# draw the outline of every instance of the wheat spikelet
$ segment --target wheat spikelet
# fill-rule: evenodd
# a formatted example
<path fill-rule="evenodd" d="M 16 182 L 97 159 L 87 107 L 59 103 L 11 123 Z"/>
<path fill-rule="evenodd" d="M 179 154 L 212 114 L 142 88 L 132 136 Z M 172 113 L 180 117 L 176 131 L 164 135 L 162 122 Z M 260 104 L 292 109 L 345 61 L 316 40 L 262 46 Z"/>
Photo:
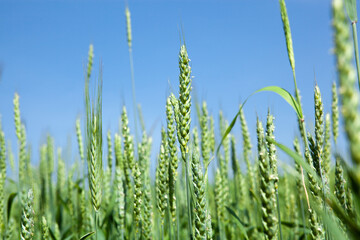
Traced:
<path fill-rule="evenodd" d="M 337 140 L 339 128 L 338 126 L 339 118 L 338 99 L 336 82 L 333 82 L 332 87 L 332 111 L 331 115 L 332 125 L 332 132 L 335 144 L 337 143 Z"/>
<path fill-rule="evenodd" d="M 127 112 L 125 107 L 124 105 L 123 110 L 121 117 L 122 125 L 122 130 L 124 146 L 124 154 L 125 158 L 124 160 L 124 164 L 126 168 L 126 171 L 130 171 L 133 169 L 134 163 L 134 150 L 133 139 L 131 135 L 130 134 L 130 130 L 128 125 L 128 121 Z M 126 182 L 128 188 L 130 189 L 130 182 Z M 126 176 L 126 181 L 130 181 L 128 180 Z M 128 174 L 127 172 L 126 175 Z"/>
<path fill-rule="evenodd" d="M 315 111 L 315 132 L 316 148 L 317 156 L 318 154 L 321 162 L 321 158 L 323 150 L 324 136 L 324 122 L 323 105 L 321 97 L 321 95 L 319 87 L 316 84 L 314 92 L 314 99 L 315 105 L 314 103 Z"/>
<path fill-rule="evenodd" d="M 87 72 L 86 76 L 88 81 L 90 79 L 92 70 L 93 62 L 94 55 L 93 46 L 91 43 L 89 46 L 88 57 Z"/>
<path fill-rule="evenodd" d="M 108 168 L 111 174 L 112 172 L 112 160 L 113 162 L 112 147 L 111 132 L 112 131 L 108 130 L 107 135 L 107 139 L 108 153 L 107 158 L 108 164 Z M 110 177 L 111 179 L 111 176 Z"/>
<path fill-rule="evenodd" d="M 210 133 L 208 125 L 209 125 L 209 119 L 207 107 L 205 100 L 202 105 L 202 114 L 200 118 L 201 139 L 201 152 L 204 166 L 207 167 L 210 157 L 211 146 Z"/>
<path fill-rule="evenodd" d="M 146 176 L 145 174 L 144 185 L 144 190 L 143 199 L 144 205 L 143 203 L 144 211 L 143 231 L 143 235 L 144 239 L 148 240 L 152 239 L 152 227 L 153 219 L 152 206 L 151 191 L 151 187 L 149 174 L 147 174 Z"/>
<path fill-rule="evenodd" d="M 141 180 L 141 174 L 138 163 L 139 162 L 135 162 L 134 169 L 134 174 L 133 172 L 134 178 L 134 220 L 136 227 L 136 232 L 140 231 L 139 230 L 140 224 L 142 220 L 142 216 L 141 212 L 142 208 L 142 199 L 143 191 L 142 193 L 143 184 Z"/>
<path fill-rule="evenodd" d="M 168 97 L 167 100 L 166 105 L 167 127 L 167 139 L 170 162 L 169 179 L 169 204 L 170 210 L 172 217 L 172 221 L 175 222 L 176 218 L 176 200 L 175 189 L 177 177 L 178 159 L 177 152 L 177 148 L 175 143 L 176 139 L 175 130 L 174 113 L 171 102 L 171 97 Z"/>
<path fill-rule="evenodd" d="M 328 112 L 325 117 L 325 125 L 324 142 L 322 158 L 323 160 L 323 165 L 324 173 L 323 175 L 326 179 L 325 178 L 327 186 L 330 178 L 331 158 L 331 132 L 330 119 L 330 115 Z"/>
<path fill-rule="evenodd" d="M 179 80 L 180 84 L 179 97 L 179 121 L 180 125 L 177 126 L 180 134 L 180 138 L 178 139 L 180 143 L 180 147 L 183 161 L 187 160 L 186 159 L 186 153 L 188 153 L 188 148 L 187 144 L 190 138 L 190 125 L 191 121 L 190 117 L 191 105 L 191 98 L 190 94 L 191 90 L 191 73 L 190 60 L 188 56 L 187 50 L 185 45 L 182 45 L 180 49 L 179 58 L 179 67 L 180 71 Z"/>
<path fill-rule="evenodd" d="M 89 174 L 89 184 L 91 196 L 91 201 L 95 212 L 98 212 L 100 208 L 101 204 L 102 197 L 101 188 L 101 177 L 100 175 L 102 171 L 101 168 L 100 160 L 98 160 L 102 157 L 100 156 L 97 148 L 98 146 L 98 128 L 97 119 L 95 116 L 92 123 L 93 123 L 91 135 L 90 134 L 91 138 L 89 146 L 90 149 L 88 150 L 89 154 L 88 158 Z"/>
<path fill-rule="evenodd" d="M 90 98 L 89 88 L 92 65 L 93 57 L 93 48 L 91 44 L 89 50 L 88 64 L 88 68 L 87 77 L 85 80 L 85 96 L 86 118 L 86 148 L 87 152 L 86 155 L 88 170 L 88 177 L 89 185 L 91 196 L 91 201 L 96 214 L 96 216 L 101 206 L 102 196 L 102 169 L 102 157 L 103 153 L 102 144 L 102 83 L 101 68 L 100 71 L 100 77 L 97 83 L 98 85 L 94 95 L 95 100 Z"/>
<path fill-rule="evenodd" d="M 65 179 L 65 174 L 66 176 L 65 169 L 65 164 L 62 158 L 61 153 L 61 148 L 58 148 L 58 160 L 57 173 L 57 177 L 56 194 L 57 204 L 61 204 L 62 195 L 63 197 L 64 195 L 64 188 L 66 180 Z"/>
<path fill-rule="evenodd" d="M 50 239 L 49 232 L 49 227 L 47 223 L 46 219 L 43 215 L 42 220 L 42 239 L 44 240 L 48 240 Z"/>
<path fill-rule="evenodd" d="M 78 147 L 80 158 L 83 164 L 84 158 L 83 142 L 82 137 L 80 122 L 80 121 L 79 117 L 76 121 L 76 133 L 78 145 Z"/>
<path fill-rule="evenodd" d="M 343 169 L 341 165 L 341 160 L 339 155 L 336 155 L 335 175 L 335 186 L 334 184 L 335 191 L 335 195 L 343 209 L 346 210 L 346 199 L 345 184 L 345 180 L 343 174 Z"/>
<path fill-rule="evenodd" d="M 270 111 L 268 111 L 266 127 L 266 143 L 268 151 L 269 162 L 271 170 L 272 178 L 274 181 L 274 186 L 277 191 L 278 187 L 278 177 L 277 162 L 276 149 L 275 144 L 269 141 L 268 139 L 276 140 L 275 139 L 274 132 L 275 128 L 274 123 L 274 116 L 270 114 Z"/>
<path fill-rule="evenodd" d="M 195 219 L 194 217 L 195 225 L 195 233 L 194 235 L 195 239 L 206 239 L 207 234 L 206 233 L 206 227 L 208 214 L 207 213 L 207 206 L 205 192 L 205 184 L 203 175 L 200 163 L 198 151 L 194 149 L 192 156 L 192 161 L 191 165 L 192 169 L 192 182 L 194 187 L 195 201 L 194 211 Z"/>
<path fill-rule="evenodd" d="M 272 173 L 270 165 L 269 157 L 266 150 L 264 136 L 264 132 L 261 121 L 257 120 L 258 149 L 259 170 L 260 176 L 260 196 L 262 207 L 262 223 L 265 235 L 265 239 L 277 239 L 277 226 L 278 220 L 275 213 L 276 208 L 275 195 L 275 189 L 274 184 L 271 178 L 271 173 Z"/>
<path fill-rule="evenodd" d="M 121 167 L 116 165 L 115 170 L 115 194 L 116 212 L 117 226 L 117 230 L 121 238 L 123 238 L 125 229 L 125 195 L 124 191 Z"/>
<path fill-rule="evenodd" d="M 132 46 L 132 37 L 131 20 L 130 11 L 128 7 L 127 6 L 125 10 L 126 20 L 127 37 L 128 46 L 130 50 Z"/>
<path fill-rule="evenodd" d="M 167 140 L 165 136 L 165 131 L 166 130 L 162 129 L 162 141 L 161 143 L 157 169 L 156 176 L 156 192 L 157 206 L 160 213 L 161 221 L 162 226 L 164 223 L 165 214 L 165 210 L 167 206 L 168 196 L 168 157 L 167 144 Z"/>
<path fill-rule="evenodd" d="M 250 190 L 251 191 L 255 191 L 256 187 L 254 174 L 250 161 L 251 148 L 252 148 L 250 139 L 250 135 L 248 129 L 248 128 L 243 111 L 241 107 L 239 116 L 241 125 L 242 136 L 243 140 L 243 157 L 245 161 L 247 168 L 247 174 Z M 252 196 L 250 193 L 250 197 L 252 198 Z"/>
<path fill-rule="evenodd" d="M 293 72 L 295 72 L 295 61 L 293 47 L 291 32 L 289 20 L 287 12 L 286 5 L 284 0 L 279 0 L 280 6 L 281 17 L 283 25 L 284 32 L 286 40 L 287 51 L 290 64 Z"/>
<path fill-rule="evenodd" d="M 21 240 L 29 240 L 33 239 L 35 229 L 34 228 L 34 213 L 35 215 L 33 208 L 33 193 L 31 189 L 30 189 L 27 194 L 25 202 L 23 208 L 21 218 L 21 232 L 20 236 Z"/>

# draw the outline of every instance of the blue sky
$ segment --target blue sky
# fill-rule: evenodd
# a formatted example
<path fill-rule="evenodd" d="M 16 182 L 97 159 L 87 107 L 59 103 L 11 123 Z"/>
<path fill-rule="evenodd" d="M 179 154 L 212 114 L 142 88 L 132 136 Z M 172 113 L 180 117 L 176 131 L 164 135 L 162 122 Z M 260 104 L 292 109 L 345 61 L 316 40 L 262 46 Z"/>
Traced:
<path fill-rule="evenodd" d="M 0 61 L 3 67 L 3 73 L 0 85 L 0 111 L 6 137 L 11 140 L 15 153 L 17 148 L 14 130 L 12 100 L 15 92 L 19 92 L 22 118 L 26 124 L 27 136 L 33 150 L 33 163 L 37 163 L 39 145 L 45 142 L 47 132 L 55 137 L 55 145 L 64 148 L 69 144 L 76 154 L 75 120 L 79 116 L 84 117 L 84 73 L 89 43 L 94 44 L 95 66 L 92 76 L 98 76 L 99 60 L 103 61 L 103 129 L 117 131 L 122 104 L 126 104 L 132 122 L 131 84 L 124 11 L 126 4 L 122 1 L 2 1 L 0 3 Z M 271 85 L 278 85 L 293 92 L 293 82 L 284 39 L 278 1 L 223 1 L 129 0 L 132 22 L 134 63 L 137 101 L 141 104 L 148 131 L 153 125 L 154 151 L 158 150 L 160 126 L 165 124 L 165 99 L 171 91 L 178 92 L 178 53 L 180 44 L 179 30 L 182 23 L 193 72 L 193 91 L 198 99 L 207 101 L 210 113 L 217 115 L 220 108 L 229 122 L 237 111 L 240 102 L 257 89 Z M 313 88 L 316 81 L 320 87 L 325 104 L 326 113 L 330 111 L 331 101 L 331 82 L 336 79 L 332 49 L 331 14 L 330 1 L 324 0 L 311 1 L 287 0 L 287 5 L 293 37 L 298 85 L 301 91 L 304 110 L 310 131 L 313 127 Z M 296 116 L 290 107 L 279 97 L 271 93 L 262 93 L 251 98 L 245 107 L 245 112 L 254 142 L 256 114 L 265 121 L 268 107 L 276 117 L 276 138 L 290 147 L 297 132 Z M 240 143 L 239 122 L 233 131 Z"/>

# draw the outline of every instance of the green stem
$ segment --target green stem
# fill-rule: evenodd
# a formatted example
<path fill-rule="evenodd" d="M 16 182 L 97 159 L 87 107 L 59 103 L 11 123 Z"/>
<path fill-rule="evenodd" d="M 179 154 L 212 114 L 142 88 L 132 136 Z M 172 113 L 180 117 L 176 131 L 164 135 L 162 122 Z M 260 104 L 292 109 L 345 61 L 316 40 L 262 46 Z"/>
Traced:
<path fill-rule="evenodd" d="M 172 237 L 172 228 L 173 224 L 171 215 L 170 210 L 170 208 L 168 207 L 167 210 L 168 220 L 168 224 L 169 238 L 170 240 L 174 239 Z M 168 199 L 167 203 L 169 207 L 170 206 L 169 199 Z"/>
<path fill-rule="evenodd" d="M 301 210 L 302 215 L 303 227 L 304 235 L 306 231 L 305 215 L 303 203 L 302 197 L 301 196 L 303 195 L 300 195 L 299 198 Z"/>
<path fill-rule="evenodd" d="M 179 207 L 178 198 L 176 198 L 176 209 L 177 207 L 176 216 L 176 222 L 177 220 L 176 225 L 177 225 L 176 228 L 177 232 L 176 234 L 177 238 L 175 239 L 179 240 L 180 239 L 179 236 L 180 232 L 179 227 Z M 176 191 L 175 192 L 176 194 Z"/>
<path fill-rule="evenodd" d="M 165 239 L 164 238 L 164 227 L 162 222 L 161 227 L 161 240 Z"/>
<path fill-rule="evenodd" d="M 190 204 L 191 204 L 190 200 L 189 185 L 189 179 L 188 162 L 189 158 L 188 153 L 186 153 L 186 157 L 185 162 L 186 170 L 185 174 L 186 180 L 186 189 L 187 201 L 188 217 L 189 239 L 191 240 L 193 239 L 192 232 L 192 223 L 191 212 L 191 208 Z"/>
<path fill-rule="evenodd" d="M 135 137 L 137 143 L 139 139 L 138 138 L 137 119 L 136 115 L 137 111 L 136 102 L 135 85 L 134 70 L 133 61 L 132 48 L 129 48 L 129 52 L 130 68 L 131 72 L 132 88 L 133 107 L 134 116 L 135 130 Z"/>
<path fill-rule="evenodd" d="M 299 128 L 300 126 L 300 132 L 302 129 L 303 133 L 303 138 L 305 150 L 305 153 L 308 148 L 308 140 L 306 136 L 306 127 L 304 119 L 304 117 L 303 115 L 301 120 L 300 118 Z M 302 107 L 298 89 L 297 87 L 296 78 L 295 69 L 293 69 L 293 74 L 295 90 L 296 100 L 298 102 L 300 109 L 302 115 Z M 308 206 L 310 207 L 310 205 L 309 201 L 307 197 L 308 196 L 304 179 L 302 167 L 300 165 L 302 177 L 302 182 L 304 189 Z M 307 238 L 305 228 L 305 221 L 304 217 L 303 204 L 301 200 L 301 204 L 303 217 L 304 231 L 304 235 L 305 239 Z"/>
<path fill-rule="evenodd" d="M 97 220 L 98 216 L 98 212 L 95 211 L 95 215 L 94 213 L 95 217 L 95 233 L 96 237 L 95 235 L 96 240 L 98 240 L 98 223 L 97 225 L 98 219 Z"/>
<path fill-rule="evenodd" d="M 219 233 L 220 239 L 225 239 L 224 236 L 224 234 L 222 230 L 223 230 L 222 225 L 221 227 L 222 223 L 220 220 L 220 216 L 217 216 L 218 223 Z"/>
<path fill-rule="evenodd" d="M 282 231 L 281 222 L 281 218 L 280 209 L 279 200 L 278 189 L 276 189 L 276 196 L 277 206 L 278 216 L 278 220 L 280 236 L 280 240 L 284 239 L 283 238 Z"/>
<path fill-rule="evenodd" d="M 360 89 L 360 71 L 359 60 L 359 56 L 358 43 L 357 36 L 356 21 L 353 21 L 351 25 L 352 25 L 353 39 L 354 47 L 355 51 L 355 55 L 357 71 L 357 75 L 359 86 Z"/>

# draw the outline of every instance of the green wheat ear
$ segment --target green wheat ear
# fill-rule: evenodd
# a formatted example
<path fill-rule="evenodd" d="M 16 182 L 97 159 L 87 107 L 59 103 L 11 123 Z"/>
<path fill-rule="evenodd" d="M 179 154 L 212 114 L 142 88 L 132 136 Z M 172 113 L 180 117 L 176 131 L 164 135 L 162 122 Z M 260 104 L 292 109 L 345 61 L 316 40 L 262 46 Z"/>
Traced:
<path fill-rule="evenodd" d="M 293 47 L 291 32 L 289 20 L 286 7 L 285 0 L 279 0 L 280 6 L 281 17 L 282 19 L 284 32 L 286 40 L 287 51 L 290 64 L 293 72 L 295 73 L 295 61 Z"/>
<path fill-rule="evenodd" d="M 93 48 L 91 44 L 90 46 L 89 52 L 88 71 L 87 77 L 85 80 L 85 96 L 86 118 L 86 137 L 87 151 L 86 155 L 89 175 L 88 173 L 89 186 L 91 195 L 91 199 L 93 207 L 96 214 L 99 210 L 101 205 L 102 195 L 101 181 L 102 177 L 102 108 L 102 78 L 101 74 L 98 81 L 98 85 L 96 91 L 94 95 L 94 99 L 90 99 L 90 77 L 92 64 L 93 54 Z"/>
<path fill-rule="evenodd" d="M 49 232 L 49 227 L 45 217 L 43 215 L 41 224 L 42 228 L 42 239 L 44 240 L 48 240 L 50 239 Z"/>
<path fill-rule="evenodd" d="M 107 161 L 108 159 L 108 168 L 111 173 L 112 173 L 112 163 L 113 159 L 112 150 L 112 145 L 111 132 L 109 129 L 107 135 L 108 156 Z"/>
<path fill-rule="evenodd" d="M 201 150 L 203 161 L 204 166 L 207 167 L 209 162 L 210 157 L 211 145 L 211 139 L 209 128 L 209 119 L 207 107 L 205 100 L 202 105 L 202 114 L 200 118 L 201 139 Z"/>
<path fill-rule="evenodd" d="M 156 192 L 157 206 L 160 213 L 161 221 L 161 225 L 164 225 L 165 217 L 165 211 L 167 207 L 168 195 L 168 166 L 169 168 L 168 161 L 168 155 L 167 140 L 165 135 L 165 131 L 166 130 L 162 129 L 162 139 L 158 161 L 158 165 L 156 171 Z"/>
<path fill-rule="evenodd" d="M 19 146 L 19 165 L 18 163 L 19 171 L 19 182 L 20 188 L 24 188 L 23 184 L 25 183 L 26 173 L 26 135 L 25 128 L 23 124 L 21 122 L 20 110 L 19 95 L 15 93 L 13 102 L 14 106 L 14 118 L 16 135 L 18 140 Z"/>
<path fill-rule="evenodd" d="M 335 186 L 334 184 L 335 191 L 335 195 L 340 204 L 343 208 L 345 211 L 346 209 L 346 196 L 345 185 L 345 181 L 343 173 L 343 169 L 341 165 L 341 157 L 338 155 L 335 156 L 336 161 L 335 170 Z"/>
<path fill-rule="evenodd" d="M 23 208 L 21 218 L 21 235 L 20 233 L 21 240 L 32 240 L 34 235 L 35 230 L 34 225 L 34 216 L 35 214 L 33 208 L 33 202 L 34 198 L 33 195 L 33 191 L 30 189 L 27 194 Z"/>
<path fill-rule="evenodd" d="M 91 43 L 89 46 L 88 57 L 87 72 L 87 76 L 86 74 L 87 79 L 90 79 L 92 70 L 93 62 L 94 54 L 93 50 L 93 46 Z"/>
<path fill-rule="evenodd" d="M 331 158 L 331 132 L 330 119 L 330 115 L 328 112 L 325 117 L 325 125 L 324 142 L 323 153 L 322 157 L 324 165 L 323 163 L 323 166 L 327 184 L 330 178 Z"/>
<path fill-rule="evenodd" d="M 269 157 L 266 150 L 264 135 L 264 130 L 261 122 L 258 119 L 257 122 L 258 149 L 259 170 L 260 176 L 260 196 L 262 207 L 262 223 L 265 235 L 265 239 L 270 240 L 277 239 L 278 229 L 277 225 L 278 221 L 275 211 L 276 211 L 275 188 L 274 183 L 271 175 L 272 171 L 270 165 Z"/>
<path fill-rule="evenodd" d="M 127 37 L 128 46 L 130 50 L 132 46 L 132 37 L 131 20 L 131 16 L 130 11 L 128 7 L 127 6 L 125 10 L 126 20 Z"/>
<path fill-rule="evenodd" d="M 188 153 L 188 147 L 187 145 L 189 141 L 190 137 L 190 125 L 191 121 L 190 117 L 191 105 L 191 94 L 190 96 L 191 88 L 191 73 L 190 60 L 188 56 L 187 50 L 185 45 L 182 45 L 180 49 L 179 58 L 179 67 L 180 71 L 179 80 L 180 84 L 179 97 L 179 120 L 180 126 L 178 126 L 178 130 L 180 133 L 180 137 L 179 139 L 182 158 L 185 162 L 186 157 L 186 153 Z"/>
<path fill-rule="evenodd" d="M 269 141 L 268 139 L 276 140 L 275 139 L 274 132 L 275 128 L 274 121 L 274 116 L 270 114 L 270 110 L 267 115 L 266 132 L 266 143 L 268 150 L 268 154 L 271 171 L 271 173 L 273 176 L 275 189 L 278 189 L 278 176 L 277 161 L 276 148 L 275 144 Z"/>
<path fill-rule="evenodd" d="M 80 123 L 80 119 L 79 117 L 76 121 L 76 132 L 78 145 L 79 153 L 82 163 L 85 164 L 83 163 L 84 159 L 84 154 L 83 143 L 81 129 Z"/>
<path fill-rule="evenodd" d="M 142 156 L 144 164 L 143 179 L 144 182 L 143 187 L 143 193 L 144 191 L 143 198 L 143 214 L 142 230 L 143 236 L 145 240 L 149 240 L 152 239 L 152 227 L 153 223 L 152 202 L 150 175 L 150 167 L 149 169 L 150 161 L 150 156 L 152 140 L 146 136 L 146 135 L 145 131 L 143 135 L 143 139 L 142 150 L 143 148 Z"/>
<path fill-rule="evenodd" d="M 134 151 L 133 138 L 130 134 L 130 130 L 128 124 L 128 118 L 126 108 L 124 105 L 123 110 L 121 117 L 122 125 L 122 131 L 124 147 L 124 153 L 123 151 L 124 156 L 123 163 L 123 167 L 125 174 L 125 182 L 127 191 L 131 191 L 132 187 L 131 182 L 131 171 L 133 170 L 134 162 Z"/>
<path fill-rule="evenodd" d="M 255 191 L 256 187 L 254 172 L 250 161 L 251 149 L 252 148 L 251 144 L 250 135 L 249 133 L 247 124 L 244 113 L 243 114 L 243 110 L 241 107 L 239 116 L 241 125 L 242 136 L 243 140 L 243 157 L 245 161 L 247 168 L 247 174 L 250 190 Z M 250 197 L 252 198 L 252 196 L 250 193 Z"/>
<path fill-rule="evenodd" d="M 173 108 L 171 103 L 171 99 L 170 95 L 167 99 L 166 105 L 167 127 L 167 138 L 169 155 L 170 159 L 169 182 L 169 200 L 170 210 L 172 217 L 172 221 L 175 222 L 176 218 L 176 193 L 175 195 L 176 190 L 175 189 L 177 177 L 178 162 L 177 149 L 175 141 L 176 141 L 175 124 L 175 118 Z"/>
<path fill-rule="evenodd" d="M 205 183 L 199 158 L 199 154 L 195 146 L 193 149 L 194 151 L 192 157 L 192 161 L 191 165 L 192 167 L 192 180 L 194 188 L 195 200 L 194 212 L 195 218 L 194 217 L 195 224 L 195 236 L 194 234 L 195 239 L 206 239 L 207 233 L 207 220 L 208 214 L 206 198 L 205 193 Z"/>
<path fill-rule="evenodd" d="M 134 178 L 134 220 L 136 227 L 136 232 L 139 232 L 140 225 L 142 220 L 142 201 L 142 194 L 143 196 L 142 188 L 143 184 L 141 178 L 141 174 L 138 162 L 135 162 L 134 169 L 133 168 L 134 174 L 133 172 Z"/>
<path fill-rule="evenodd" d="M 333 82 L 332 87 L 332 110 L 331 114 L 332 126 L 332 132 L 335 145 L 337 144 L 337 140 L 339 128 L 339 118 L 338 99 L 336 82 Z"/>
<path fill-rule="evenodd" d="M 102 164 L 101 166 L 99 159 L 102 157 L 99 155 L 98 144 L 98 137 L 97 139 L 98 132 L 98 128 L 97 119 L 96 116 L 93 120 L 93 124 L 92 128 L 90 144 L 89 145 L 90 149 L 88 150 L 89 154 L 88 158 L 89 172 L 89 183 L 91 195 L 91 200 L 95 211 L 98 212 L 100 208 L 102 199 L 101 186 L 101 178 L 102 168 L 101 170 Z"/>

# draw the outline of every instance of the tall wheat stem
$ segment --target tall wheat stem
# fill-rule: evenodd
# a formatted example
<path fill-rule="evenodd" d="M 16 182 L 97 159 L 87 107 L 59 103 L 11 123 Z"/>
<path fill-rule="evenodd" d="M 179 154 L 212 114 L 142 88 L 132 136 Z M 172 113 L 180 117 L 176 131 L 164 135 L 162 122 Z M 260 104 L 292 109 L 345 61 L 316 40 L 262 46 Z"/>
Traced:
<path fill-rule="evenodd" d="M 352 27 L 353 39 L 354 45 L 355 55 L 357 71 L 357 75 L 359 86 L 360 89 L 360 69 L 359 56 L 358 41 L 357 36 L 356 21 L 354 21 L 351 23 Z"/>
<path fill-rule="evenodd" d="M 189 184 L 190 184 L 189 179 L 189 172 L 188 165 L 189 155 L 190 154 L 186 153 L 185 161 L 186 171 L 185 175 L 186 181 L 186 191 L 187 201 L 188 217 L 188 221 L 189 235 L 191 240 L 193 239 L 192 230 L 192 225 L 191 208 L 191 203 L 190 199 Z"/>
<path fill-rule="evenodd" d="M 135 134 L 136 141 L 137 143 L 139 139 L 138 136 L 137 124 L 138 126 L 136 112 L 137 114 L 135 87 L 134 68 L 133 62 L 132 45 L 132 38 L 131 23 L 130 12 L 128 7 L 126 7 L 126 11 L 125 12 L 126 16 L 127 30 L 127 36 L 129 53 L 130 69 L 131 73 L 132 89 L 133 106 L 135 129 Z"/>

